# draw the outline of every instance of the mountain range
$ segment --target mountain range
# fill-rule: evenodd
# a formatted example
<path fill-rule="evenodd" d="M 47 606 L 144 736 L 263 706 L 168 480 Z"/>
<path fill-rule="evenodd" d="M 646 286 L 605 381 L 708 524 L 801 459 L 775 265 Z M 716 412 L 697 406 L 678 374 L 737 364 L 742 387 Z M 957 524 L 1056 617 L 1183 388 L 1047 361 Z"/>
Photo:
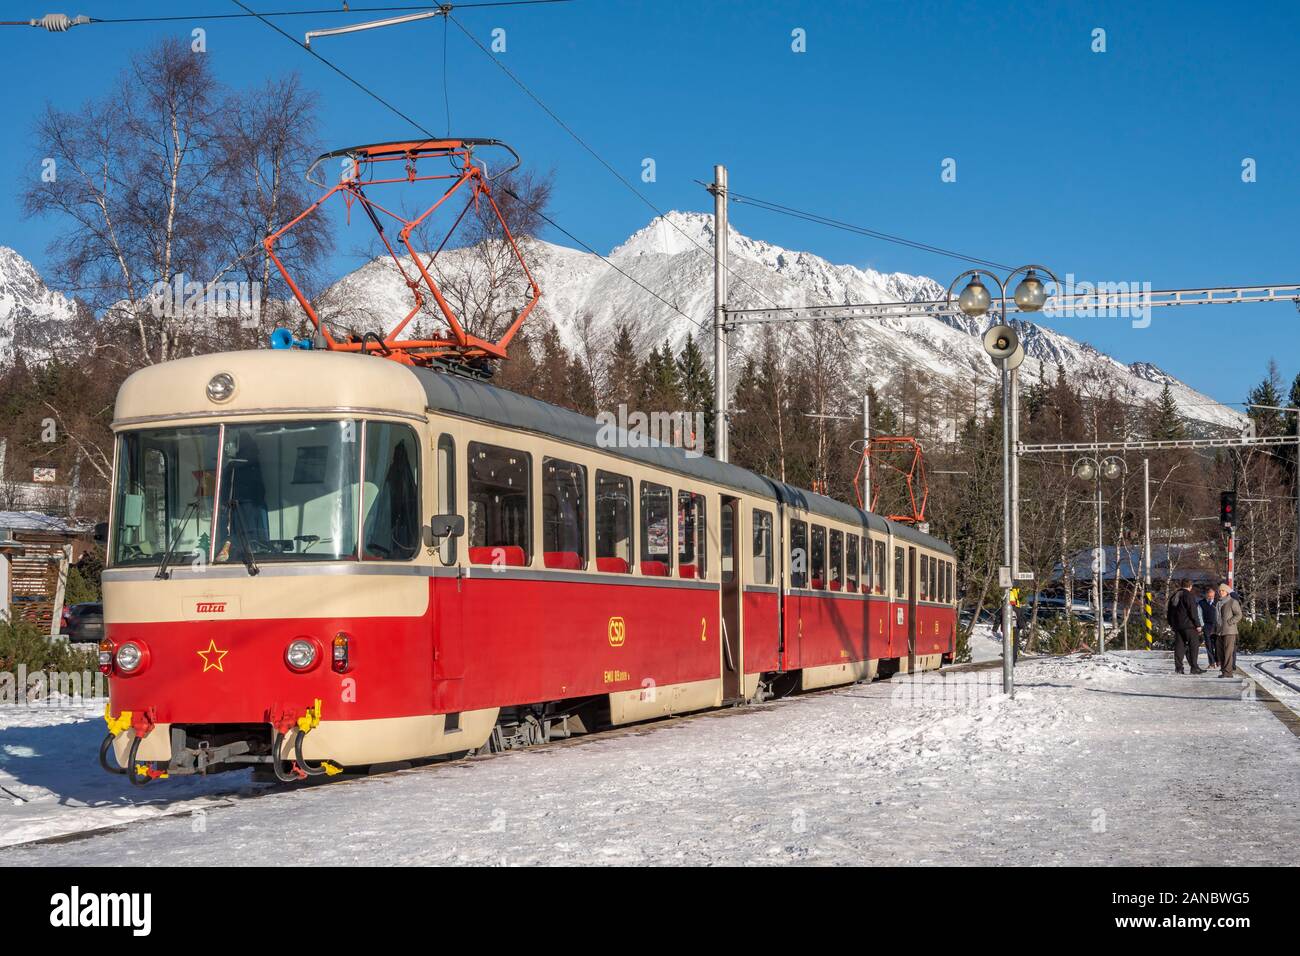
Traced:
<path fill-rule="evenodd" d="M 645 351 L 667 340 L 677 350 L 690 333 L 710 352 L 713 299 L 713 218 L 703 213 L 673 211 L 652 220 L 605 256 L 617 271 L 595 254 L 539 240 L 529 242 L 526 260 L 544 292 L 535 315 L 554 322 L 567 348 L 580 351 L 586 341 L 607 345 L 620 323 L 630 323 L 638 347 Z M 946 287 L 929 277 L 859 268 L 742 235 L 732 227 L 728 234 L 730 305 L 734 309 L 932 300 L 946 296 Z M 981 337 L 992 321 L 929 315 L 848 322 L 838 326 L 854 359 L 856 380 L 883 391 L 903 373 L 961 384 L 992 384 L 998 375 L 982 348 Z M 1244 416 L 1183 383 L 1150 361 L 1125 363 L 1040 323 L 1017 321 L 1027 356 L 1020 373 L 1024 384 L 1055 378 L 1059 365 L 1071 377 L 1089 376 L 1123 402 L 1138 405 L 1156 399 L 1167 384 L 1176 402 L 1200 423 L 1238 428 Z M 381 258 L 364 265 L 329 288 L 322 299 L 334 314 L 404 315 L 411 305 L 410 295 L 390 259 Z M 473 258 L 463 249 L 441 253 L 436 278 L 472 267 Z M 757 354 L 758 325 L 740 327 L 733 338 L 733 355 Z"/>
<path fill-rule="evenodd" d="M 595 254 L 540 240 L 527 242 L 526 258 L 544 293 L 535 315 L 554 324 L 566 346 L 578 352 L 587 344 L 608 345 L 620 324 L 629 323 L 643 352 L 668 340 L 677 351 L 690 333 L 709 351 L 713 297 L 713 218 L 703 213 L 673 211 L 652 220 L 605 256 L 616 269 Z M 730 307 L 743 308 L 934 300 L 943 298 L 947 289 L 930 277 L 863 269 L 742 235 L 729 229 Z M 981 386 L 997 379 L 979 339 L 989 323 L 958 315 L 879 319 L 844 323 L 836 327 L 852 357 L 854 380 L 884 392 L 904 374 L 929 381 Z M 1239 428 L 1243 416 L 1176 379 L 1149 361 L 1125 363 L 1044 325 L 1026 321 L 1017 323 L 1027 355 L 1020 375 L 1026 384 L 1055 377 L 1059 365 L 1074 379 L 1088 375 L 1124 402 L 1138 404 L 1153 401 L 1168 384 L 1176 402 L 1200 423 Z M 79 313 L 75 301 L 46 285 L 33 265 L 12 249 L 0 245 L 0 362 L 12 359 L 16 349 L 37 360 Z M 323 314 L 375 316 L 387 325 L 410 308 L 409 292 L 389 258 L 370 261 L 330 286 L 319 298 Z M 450 249 L 440 255 L 436 276 L 443 277 L 475 269 L 473 249 Z M 733 336 L 733 357 L 757 353 L 759 326 L 743 326 Z"/>

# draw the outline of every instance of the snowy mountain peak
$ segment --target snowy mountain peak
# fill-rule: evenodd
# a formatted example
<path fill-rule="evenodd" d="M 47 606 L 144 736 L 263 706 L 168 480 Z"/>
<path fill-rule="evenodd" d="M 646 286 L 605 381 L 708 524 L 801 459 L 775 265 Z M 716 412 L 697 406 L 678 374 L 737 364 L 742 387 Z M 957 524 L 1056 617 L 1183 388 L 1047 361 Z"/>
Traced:
<path fill-rule="evenodd" d="M 59 292 L 49 289 L 32 263 L 11 247 L 0 246 L 0 361 L 10 361 L 18 348 L 33 351 L 32 358 L 39 358 L 57 343 L 66 329 L 66 324 L 77 315 L 77 304 Z"/>
<path fill-rule="evenodd" d="M 713 217 L 706 214 L 673 210 L 662 216 L 658 216 L 611 251 L 610 258 L 621 258 L 651 255 L 675 255 L 685 252 L 698 252 L 702 249 L 712 251 L 714 239 Z M 729 249 L 736 236 L 735 231 L 729 229 Z"/>

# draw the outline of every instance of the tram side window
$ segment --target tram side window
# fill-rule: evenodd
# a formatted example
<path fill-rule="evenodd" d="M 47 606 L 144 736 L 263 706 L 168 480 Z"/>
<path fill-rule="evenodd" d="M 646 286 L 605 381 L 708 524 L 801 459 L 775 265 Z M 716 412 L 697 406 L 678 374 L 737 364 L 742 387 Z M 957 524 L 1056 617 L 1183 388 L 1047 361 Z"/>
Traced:
<path fill-rule="evenodd" d="M 474 563 L 527 567 L 531 560 L 530 455 L 510 449 L 472 441 L 468 446 L 469 538 L 469 560 Z"/>
<path fill-rule="evenodd" d="M 929 564 L 929 591 L 932 600 L 937 600 L 939 597 L 937 589 L 937 559 L 931 558 Z"/>
<path fill-rule="evenodd" d="M 894 592 L 896 597 L 903 598 L 906 596 L 906 565 L 903 547 L 895 547 L 894 552 Z"/>
<path fill-rule="evenodd" d="M 419 446 L 414 431 L 408 426 L 391 423 L 370 421 L 366 423 L 365 482 L 363 504 L 363 558 L 367 560 L 409 560 L 417 554 L 420 544 Z"/>
<path fill-rule="evenodd" d="M 830 530 L 830 541 L 828 577 L 828 588 L 833 591 L 840 591 L 843 587 L 843 565 L 844 537 L 843 532 L 836 530 Z"/>
<path fill-rule="evenodd" d="M 438 439 L 436 460 L 437 474 L 437 501 L 436 506 L 438 514 L 456 514 L 456 503 L 455 442 L 451 435 L 443 434 Z M 454 564 L 457 559 L 457 537 L 449 534 L 439 542 L 440 559 L 444 565 Z"/>
<path fill-rule="evenodd" d="M 793 519 L 790 523 L 790 544 L 791 588 L 806 588 L 808 584 L 808 532 L 807 523 Z"/>
<path fill-rule="evenodd" d="M 810 562 L 811 588 L 821 590 L 826 589 L 826 529 L 818 525 L 812 525 Z"/>
<path fill-rule="evenodd" d="M 641 533 L 641 547 L 640 562 L 642 574 L 656 576 L 669 576 L 671 569 L 673 540 L 672 521 L 672 492 L 669 487 L 650 482 L 642 481 L 640 485 Z"/>
<path fill-rule="evenodd" d="M 884 541 L 875 541 L 874 550 L 875 593 L 884 595 L 886 589 L 886 546 Z"/>
<path fill-rule="evenodd" d="M 770 586 L 773 582 L 773 560 L 772 513 L 755 510 L 753 514 L 753 563 L 755 584 Z"/>
<path fill-rule="evenodd" d="M 706 530 L 706 498 L 702 495 L 686 491 L 678 491 L 678 519 L 679 552 L 678 571 L 682 578 L 706 578 L 707 543 Z M 723 561 L 723 574 L 725 579 L 730 573 L 730 555 L 724 552 Z M 724 528 L 723 537 L 724 549 L 730 540 L 728 530 Z M 724 525 L 728 515 L 724 511 L 723 517 Z"/>
<path fill-rule="evenodd" d="M 874 575 L 873 544 L 869 537 L 864 536 L 862 543 L 861 589 L 863 593 L 870 593 L 873 588 Z"/>
<path fill-rule="evenodd" d="M 544 563 L 546 567 L 571 570 L 584 570 L 587 564 L 586 468 L 580 464 L 544 456 L 542 468 L 543 538 Z"/>
<path fill-rule="evenodd" d="M 846 545 L 845 568 L 846 574 L 845 591 L 850 592 L 857 592 L 859 579 L 858 575 L 859 563 L 859 537 L 853 533 L 846 536 Z"/>
<path fill-rule="evenodd" d="M 955 583 L 956 585 L 955 572 L 955 565 L 949 562 L 948 569 L 948 599 L 950 604 L 955 604 L 956 600 Z"/>
<path fill-rule="evenodd" d="M 633 562 L 632 530 L 633 526 L 632 482 L 628 477 L 598 470 L 595 476 L 595 498 L 596 562 L 598 571 L 629 573 Z"/>
<path fill-rule="evenodd" d="M 919 592 L 918 598 L 923 601 L 929 599 L 929 592 L 927 584 L 929 577 L 929 571 L 930 559 L 928 555 L 920 555 Z"/>

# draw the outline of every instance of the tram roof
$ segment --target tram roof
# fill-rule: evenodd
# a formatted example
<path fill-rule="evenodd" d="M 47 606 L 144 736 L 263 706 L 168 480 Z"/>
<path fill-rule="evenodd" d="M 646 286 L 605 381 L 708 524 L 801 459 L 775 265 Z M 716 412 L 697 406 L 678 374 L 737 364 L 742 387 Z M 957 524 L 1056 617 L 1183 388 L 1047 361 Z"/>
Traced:
<path fill-rule="evenodd" d="M 636 448 L 623 441 L 613 447 L 602 441 L 602 431 L 609 427 L 596 419 L 474 379 L 421 368 L 412 369 L 424 387 L 431 410 L 543 434 L 620 457 L 784 503 L 835 520 L 861 525 L 951 555 L 953 550 L 940 539 L 828 497 L 759 475 L 751 471 L 707 456 L 689 456 L 680 448 L 656 443 Z"/>
<path fill-rule="evenodd" d="M 777 498 L 772 482 L 748 470 L 705 456 L 690 456 L 681 448 L 652 442 L 644 447 L 632 446 L 620 429 L 564 408 L 458 375 L 419 368 L 413 370 L 426 391 L 429 409 L 542 434 L 623 458 L 770 499 Z M 611 446 L 608 440 L 612 427 L 616 443 Z"/>

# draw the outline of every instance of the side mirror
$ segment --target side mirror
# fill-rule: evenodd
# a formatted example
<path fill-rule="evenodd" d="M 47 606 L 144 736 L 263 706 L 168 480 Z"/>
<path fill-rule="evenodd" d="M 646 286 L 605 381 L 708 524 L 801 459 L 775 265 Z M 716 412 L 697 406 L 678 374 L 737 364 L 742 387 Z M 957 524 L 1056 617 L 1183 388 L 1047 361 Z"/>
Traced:
<path fill-rule="evenodd" d="M 435 516 L 431 519 L 429 530 L 431 537 L 435 539 L 442 539 L 448 537 L 460 537 L 464 535 L 465 529 L 465 521 L 463 516 L 455 514 L 444 514 Z"/>

